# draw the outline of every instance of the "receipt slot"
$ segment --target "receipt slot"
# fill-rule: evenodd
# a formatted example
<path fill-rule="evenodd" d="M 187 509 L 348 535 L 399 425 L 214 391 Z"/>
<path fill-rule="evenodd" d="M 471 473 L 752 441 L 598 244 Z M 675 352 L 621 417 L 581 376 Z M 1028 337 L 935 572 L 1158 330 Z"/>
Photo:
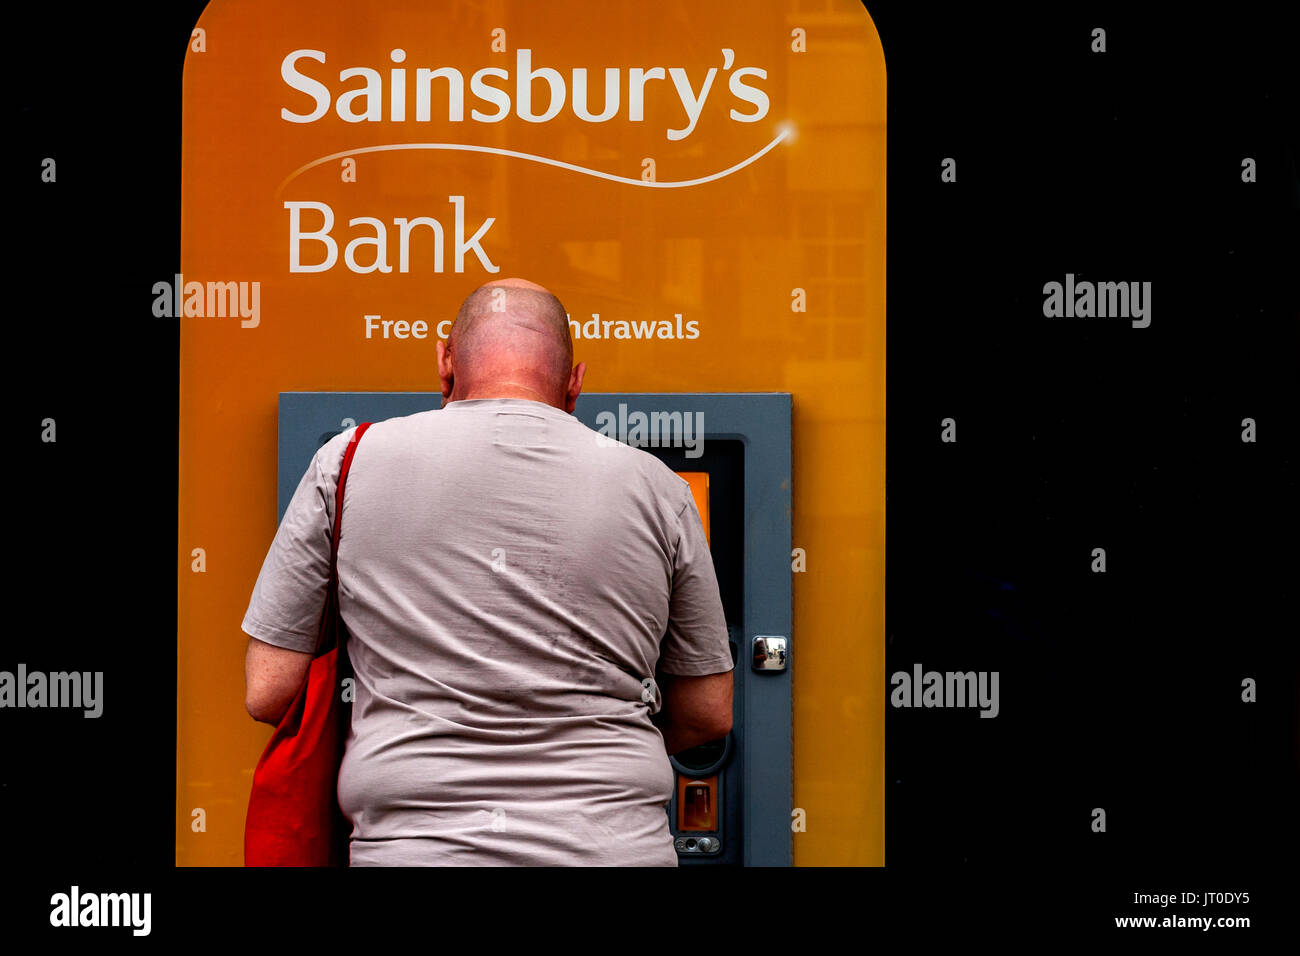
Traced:
<path fill-rule="evenodd" d="M 727 737 L 669 756 L 676 780 L 666 811 L 680 865 L 792 865 L 792 757 L 791 396 L 786 393 L 595 393 L 580 395 L 574 415 L 589 427 L 652 453 L 689 482 L 706 527 L 728 627 L 734 668 L 733 727 Z M 306 468 L 319 446 L 350 425 L 441 408 L 439 393 L 395 392 L 286 392 L 279 395 L 278 515 L 281 519 Z"/>

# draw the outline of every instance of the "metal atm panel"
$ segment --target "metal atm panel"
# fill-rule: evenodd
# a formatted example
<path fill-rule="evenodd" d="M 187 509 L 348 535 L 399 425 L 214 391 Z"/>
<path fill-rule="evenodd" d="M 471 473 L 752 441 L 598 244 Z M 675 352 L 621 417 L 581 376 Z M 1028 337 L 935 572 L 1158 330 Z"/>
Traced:
<path fill-rule="evenodd" d="M 588 393 L 579 397 L 574 416 L 594 430 L 636 414 L 703 414 L 703 450 L 639 445 L 678 472 L 709 472 L 710 539 L 736 660 L 733 728 L 724 753 L 691 755 L 702 761 L 690 768 L 673 759 L 677 782 L 668 808 L 675 841 L 717 836 L 721 845 L 712 853 L 678 848 L 682 865 L 732 864 L 778 866 L 792 864 L 792 735 L 791 418 L 791 396 L 786 393 Z M 320 445 L 351 425 L 441 408 L 442 396 L 435 392 L 280 392 L 277 515 L 281 519 L 304 472 Z M 726 831 L 678 828 L 679 821 L 694 826 L 716 825 L 721 818 Z M 715 756 L 716 770 L 706 763 Z M 766 657 L 755 658 L 756 646 Z"/>

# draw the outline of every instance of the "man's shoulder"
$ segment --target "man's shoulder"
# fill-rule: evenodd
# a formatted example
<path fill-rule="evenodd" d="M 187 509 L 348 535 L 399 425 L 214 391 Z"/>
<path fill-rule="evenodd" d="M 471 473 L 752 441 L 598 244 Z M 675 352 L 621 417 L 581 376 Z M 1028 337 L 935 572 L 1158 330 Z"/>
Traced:
<path fill-rule="evenodd" d="M 412 431 L 428 424 L 429 418 L 437 410 L 428 410 L 416 413 L 360 423 L 351 426 L 334 435 L 318 448 L 315 457 L 315 465 L 324 473 L 336 480 L 348 445 L 359 432 L 363 423 L 367 428 L 358 444 L 356 455 L 361 456 L 364 450 L 369 451 L 395 440 L 399 442 Z"/>
<path fill-rule="evenodd" d="M 426 427 L 439 418 L 439 409 L 434 408 L 399 416 L 394 416 L 384 419 L 378 419 L 370 421 L 367 435 L 372 431 L 377 435 L 386 431 L 399 432 L 415 428 Z"/>
<path fill-rule="evenodd" d="M 651 488 L 662 498 L 676 502 L 689 494 L 689 484 L 655 455 L 640 448 L 609 438 L 589 429 L 594 437 L 593 443 L 601 455 L 596 458 L 598 464 L 603 463 L 612 470 L 620 471 L 627 476 L 635 476 L 645 485 Z"/>
<path fill-rule="evenodd" d="M 314 456 L 313 465 L 322 472 L 336 478 L 341 467 L 341 462 L 349 443 L 357 433 L 359 426 L 351 426 L 333 436 L 318 448 Z"/>
<path fill-rule="evenodd" d="M 419 434 L 425 434 L 432 430 L 445 429 L 455 424 L 450 416 L 445 416 L 437 409 L 429 409 L 418 412 L 370 421 L 358 448 L 358 454 L 366 447 L 374 448 L 385 445 L 404 444 Z M 341 456 L 347 443 L 360 425 L 348 429 L 330 440 L 338 443 L 336 450 Z"/>

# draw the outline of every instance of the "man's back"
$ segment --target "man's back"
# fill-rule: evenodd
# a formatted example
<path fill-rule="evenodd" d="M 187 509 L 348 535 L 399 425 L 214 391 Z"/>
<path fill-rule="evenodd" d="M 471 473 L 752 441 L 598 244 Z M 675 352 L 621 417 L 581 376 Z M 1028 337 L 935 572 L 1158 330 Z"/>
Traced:
<path fill-rule="evenodd" d="M 363 864 L 677 865 L 664 810 L 674 780 L 661 736 L 649 719 L 659 700 L 651 679 L 657 669 L 680 675 L 713 674 L 733 667 L 712 564 L 687 484 L 649 454 L 602 438 L 559 408 L 522 398 L 451 401 L 444 409 L 373 423 L 357 447 L 346 491 L 339 557 L 340 608 L 350 633 L 348 649 L 357 676 L 352 729 L 339 781 L 340 804 L 353 821 L 352 863 Z M 326 443 L 284 520 L 320 525 L 309 513 L 323 502 L 332 521 L 333 491 L 347 432 Z M 295 613 L 259 602 L 261 577 L 247 619 L 268 634 Z"/>

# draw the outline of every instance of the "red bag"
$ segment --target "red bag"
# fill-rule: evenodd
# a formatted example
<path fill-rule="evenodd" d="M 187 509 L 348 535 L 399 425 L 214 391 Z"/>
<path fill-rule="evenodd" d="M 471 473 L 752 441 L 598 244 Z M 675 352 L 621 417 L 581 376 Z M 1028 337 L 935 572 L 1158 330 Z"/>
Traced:
<path fill-rule="evenodd" d="M 360 424 L 345 451 L 337 486 L 329 578 L 317 649 L 306 679 L 268 743 L 255 770 L 246 819 L 244 848 L 245 866 L 348 866 L 351 826 L 337 803 L 337 780 L 351 718 L 351 705 L 342 701 L 341 682 L 352 674 L 345 646 L 347 632 L 338 611 L 337 557 L 345 483 L 358 442 L 370 423 Z"/>

